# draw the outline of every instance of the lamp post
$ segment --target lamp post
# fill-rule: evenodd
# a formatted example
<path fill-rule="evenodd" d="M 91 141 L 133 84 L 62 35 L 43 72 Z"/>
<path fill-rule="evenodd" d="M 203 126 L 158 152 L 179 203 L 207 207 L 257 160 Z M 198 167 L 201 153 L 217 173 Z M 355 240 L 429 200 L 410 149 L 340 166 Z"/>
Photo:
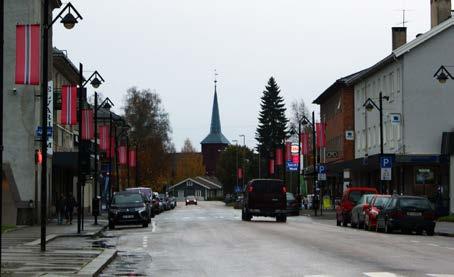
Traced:
<path fill-rule="evenodd" d="M 383 143 L 384 145 L 383 132 L 383 99 L 389 101 L 389 96 L 383 96 L 382 92 L 380 92 L 379 95 L 379 103 L 378 107 L 377 104 L 370 98 L 367 99 L 363 105 L 368 112 L 372 111 L 375 107 L 379 112 L 380 132 L 380 158 L 383 156 L 384 152 L 384 148 Z M 383 179 L 382 181 L 380 177 L 380 192 L 383 193 L 384 189 L 384 184 Z"/>
<path fill-rule="evenodd" d="M 446 83 L 448 79 L 454 80 L 454 76 L 448 71 L 447 67 L 453 67 L 454 69 L 454 66 L 451 66 L 441 65 L 439 69 L 436 72 L 433 77 L 437 79 L 441 85 Z"/>
<path fill-rule="evenodd" d="M 238 171 L 239 167 L 238 166 L 238 140 L 232 140 L 236 145 L 236 163 L 235 172 L 236 178 L 236 182 L 235 189 L 238 185 L 239 180 Z"/>
<path fill-rule="evenodd" d="M 238 136 L 243 138 L 243 164 L 242 168 L 243 166 L 242 183 L 244 189 L 245 183 L 246 174 L 245 169 L 245 147 L 246 149 L 245 142 L 245 135 L 243 134 Z"/>
<path fill-rule="evenodd" d="M 41 244 L 40 251 L 46 251 L 46 232 L 47 210 L 47 129 L 48 105 L 47 101 L 48 95 L 48 72 L 49 30 L 56 21 L 60 18 L 65 28 L 72 29 L 77 22 L 77 19 L 82 19 L 82 17 L 70 2 L 60 11 L 60 12 L 55 19 L 49 23 L 50 0 L 43 0 L 42 5 L 43 16 L 41 28 L 42 32 L 42 64 L 41 97 L 42 106 L 41 117 L 42 130 L 41 143 L 42 160 L 41 169 Z M 77 17 L 72 16 L 71 10 L 74 11 Z M 69 11 L 63 18 L 62 16 L 65 11 Z"/>
<path fill-rule="evenodd" d="M 319 197 L 317 196 L 316 187 L 317 170 L 316 167 L 317 160 L 316 153 L 316 140 L 315 119 L 315 113 L 313 110 L 312 115 L 312 123 L 304 114 L 301 123 L 303 125 L 309 125 L 312 129 L 312 144 L 313 164 L 313 188 L 314 196 Z M 317 216 L 317 208 L 313 201 L 314 214 Z"/>
<path fill-rule="evenodd" d="M 3 65 L 4 54 L 3 50 L 4 44 L 4 0 L 0 0 L 0 67 L 1 71 L 0 76 L 0 182 L 3 183 L 3 100 L 3 75 L 4 63 Z M 2 221 L 2 212 L 3 200 L 2 202 L 3 194 L 3 187 L 4 186 L 0 185 L 0 226 Z M 1 229 L 0 231 L 0 250 L 1 248 Z"/>
<path fill-rule="evenodd" d="M 79 235 L 82 229 L 83 230 L 82 191 L 82 187 L 85 186 L 85 176 L 89 174 L 90 162 L 90 158 L 88 152 L 88 142 L 83 140 L 81 136 L 81 133 L 83 129 L 82 109 L 86 103 L 85 86 L 90 82 L 93 88 L 98 88 L 101 84 L 100 78 L 104 83 L 104 80 L 98 71 L 94 71 L 88 79 L 84 81 L 83 72 L 83 65 L 81 62 L 79 65 L 79 78 L 78 101 L 78 107 L 79 105 L 78 114 L 79 135 L 78 158 L 78 178 L 77 187 L 78 193 L 77 200 L 78 204 L 77 209 L 77 231 Z"/>
<path fill-rule="evenodd" d="M 98 117 L 98 110 L 102 107 L 108 109 L 109 109 L 114 105 L 111 100 L 107 97 L 99 106 L 98 103 L 98 95 L 96 91 L 95 90 L 94 97 L 94 139 L 95 143 L 94 148 L 94 169 L 93 173 L 94 191 L 94 201 L 97 201 L 98 207 L 97 205 L 98 210 L 94 214 L 94 224 L 96 225 L 98 224 L 97 219 L 98 214 L 99 210 L 98 191 L 98 142 L 97 144 L 98 138 L 98 129 L 97 125 Z M 100 193 L 102 191 L 101 187 L 100 189 Z M 96 205 L 93 205 L 94 209 Z M 95 202 L 92 203 L 95 204 Z"/>

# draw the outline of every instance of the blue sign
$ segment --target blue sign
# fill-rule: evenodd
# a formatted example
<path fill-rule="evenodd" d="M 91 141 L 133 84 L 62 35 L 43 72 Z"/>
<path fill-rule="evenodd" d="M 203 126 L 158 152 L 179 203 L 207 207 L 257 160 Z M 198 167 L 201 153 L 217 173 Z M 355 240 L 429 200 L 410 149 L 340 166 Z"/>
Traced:
<path fill-rule="evenodd" d="M 239 184 L 237 187 L 236 185 L 234 189 L 235 193 L 239 193 L 242 192 L 241 186 Z"/>
<path fill-rule="evenodd" d="M 42 135 L 42 130 L 43 130 L 42 126 L 38 126 L 36 130 L 36 137 L 41 137 Z M 52 137 L 53 132 L 53 128 L 51 127 L 47 127 L 47 137 Z"/>
<path fill-rule="evenodd" d="M 326 172 L 326 166 L 324 165 L 319 165 L 318 168 L 318 173 L 321 174 L 325 174 Z"/>
<path fill-rule="evenodd" d="M 287 171 L 298 171 L 298 163 L 294 163 L 290 161 L 287 161 L 286 166 L 287 167 Z"/>
<path fill-rule="evenodd" d="M 380 168 L 392 168 L 392 157 L 389 156 L 385 156 L 380 158 Z"/>

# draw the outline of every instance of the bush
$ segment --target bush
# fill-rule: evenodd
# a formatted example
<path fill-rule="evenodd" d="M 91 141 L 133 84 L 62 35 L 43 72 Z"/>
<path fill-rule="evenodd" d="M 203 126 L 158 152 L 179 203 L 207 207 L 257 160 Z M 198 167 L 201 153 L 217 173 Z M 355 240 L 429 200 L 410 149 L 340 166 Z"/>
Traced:
<path fill-rule="evenodd" d="M 441 222 L 454 222 L 454 215 L 450 215 L 448 216 L 444 216 L 439 218 L 438 221 Z"/>

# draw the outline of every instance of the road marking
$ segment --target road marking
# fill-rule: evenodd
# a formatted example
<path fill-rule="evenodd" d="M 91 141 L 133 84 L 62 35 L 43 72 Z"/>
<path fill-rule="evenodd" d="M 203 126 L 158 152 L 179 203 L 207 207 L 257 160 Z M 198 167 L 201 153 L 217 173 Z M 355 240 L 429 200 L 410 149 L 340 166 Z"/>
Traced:
<path fill-rule="evenodd" d="M 328 275 L 304 275 L 304 277 L 331 277 Z"/>
<path fill-rule="evenodd" d="M 393 273 L 387 272 L 365 272 L 364 274 L 370 277 L 396 277 L 400 275 L 398 275 Z"/>
<path fill-rule="evenodd" d="M 154 221 L 152 221 L 152 230 L 150 231 L 155 232 L 156 230 L 156 222 Z"/>
<path fill-rule="evenodd" d="M 411 242 L 415 243 L 419 243 L 421 241 L 411 240 Z"/>
<path fill-rule="evenodd" d="M 454 277 L 454 274 L 427 274 L 427 276 L 436 277 Z"/>
<path fill-rule="evenodd" d="M 439 245 L 431 243 L 429 243 L 426 245 L 432 246 L 439 247 Z"/>

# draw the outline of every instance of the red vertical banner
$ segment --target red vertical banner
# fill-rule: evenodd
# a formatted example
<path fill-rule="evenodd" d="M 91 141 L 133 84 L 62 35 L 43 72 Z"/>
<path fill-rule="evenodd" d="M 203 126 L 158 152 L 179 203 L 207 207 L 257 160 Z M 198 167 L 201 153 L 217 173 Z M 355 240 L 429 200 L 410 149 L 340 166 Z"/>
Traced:
<path fill-rule="evenodd" d="M 302 133 L 301 135 L 302 151 L 302 155 L 307 155 L 309 152 L 309 135 L 306 133 Z"/>
<path fill-rule="evenodd" d="M 237 171 L 237 175 L 239 179 L 242 179 L 243 177 L 243 172 L 242 168 L 238 168 Z"/>
<path fill-rule="evenodd" d="M 120 165 L 126 165 L 127 163 L 127 151 L 126 146 L 122 146 L 118 147 L 118 160 Z"/>
<path fill-rule="evenodd" d="M 77 104 L 77 88 L 78 87 L 74 86 L 63 85 L 62 88 L 62 97 L 61 99 L 62 103 L 61 120 L 61 124 L 66 125 L 75 125 L 77 122 L 77 116 L 76 112 Z"/>
<path fill-rule="evenodd" d="M 134 168 L 136 167 L 136 150 L 129 150 L 129 157 L 128 161 L 129 163 L 129 167 Z"/>
<path fill-rule="evenodd" d="M 277 166 L 282 166 L 283 164 L 283 152 L 282 147 L 281 149 L 280 147 L 276 149 L 276 156 L 275 160 L 276 160 L 275 162 Z"/>
<path fill-rule="evenodd" d="M 109 145 L 110 139 L 109 141 L 110 134 L 109 136 L 110 126 L 106 125 L 103 126 L 100 126 L 99 129 L 98 134 L 99 132 L 100 148 L 101 150 L 105 151 L 109 150 Z"/>
<path fill-rule="evenodd" d="M 39 24 L 34 24 L 30 25 L 16 25 L 16 61 L 15 82 L 16 84 L 33 85 L 39 85 L 40 73 L 40 45 L 41 41 L 40 26 Z"/>
<path fill-rule="evenodd" d="M 326 147 L 326 139 L 325 128 L 325 124 L 323 123 L 316 123 L 316 146 L 317 148 L 321 148 Z"/>
<path fill-rule="evenodd" d="M 275 173 L 275 166 L 274 159 L 270 159 L 269 162 L 269 173 L 270 175 L 274 175 Z"/>
<path fill-rule="evenodd" d="M 286 142 L 285 147 L 285 157 L 286 161 L 291 161 L 292 159 L 292 155 L 291 151 L 292 143 L 290 142 Z"/>
<path fill-rule="evenodd" d="M 94 138 L 94 113 L 92 109 L 83 109 L 82 112 L 82 129 L 81 136 L 83 140 L 90 140 Z"/>

